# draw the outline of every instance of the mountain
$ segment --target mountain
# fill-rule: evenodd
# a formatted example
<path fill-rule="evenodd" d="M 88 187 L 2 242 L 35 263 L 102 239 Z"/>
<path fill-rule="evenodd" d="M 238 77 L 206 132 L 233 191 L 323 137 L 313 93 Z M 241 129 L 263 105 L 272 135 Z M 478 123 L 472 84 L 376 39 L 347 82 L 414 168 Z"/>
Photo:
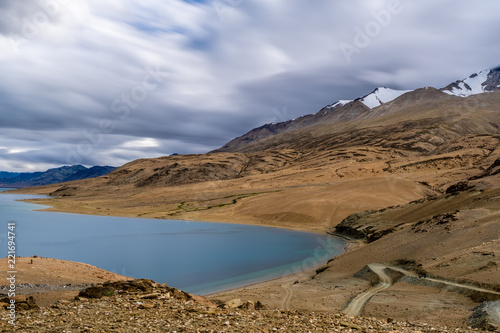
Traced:
<path fill-rule="evenodd" d="M 377 117 L 387 114 L 388 110 L 383 108 L 397 99 L 399 104 L 404 101 L 422 106 L 422 89 L 433 95 L 426 98 L 434 104 L 439 100 L 446 100 L 445 94 L 456 97 L 466 97 L 500 90 L 500 67 L 484 70 L 474 74 L 463 80 L 458 80 L 439 90 L 431 87 L 422 88 L 415 90 L 396 90 L 385 87 L 376 88 L 373 92 L 354 100 L 341 100 L 325 107 L 315 114 L 303 116 L 299 118 L 278 123 L 266 124 L 255 129 L 229 142 L 213 152 L 234 151 L 239 151 L 249 144 L 279 134 L 315 125 L 338 123 Z M 401 110 L 406 108 L 410 105 L 399 105 Z M 395 108 L 393 106 L 390 113 L 394 113 Z"/>
<path fill-rule="evenodd" d="M 306 127 L 316 125 L 351 121 L 369 112 L 370 108 L 363 103 L 359 99 L 354 101 L 339 101 L 325 107 L 315 114 L 307 115 L 292 120 L 276 123 L 266 124 L 260 127 L 256 128 L 245 134 L 232 140 L 222 147 L 212 152 L 233 151 L 237 151 L 250 143 L 282 133 L 298 130 Z"/>
<path fill-rule="evenodd" d="M 115 169 L 114 167 L 106 166 L 96 166 L 89 168 L 87 168 L 81 165 L 75 165 L 73 166 L 62 166 L 64 167 L 50 169 L 44 172 L 22 173 L 12 174 L 10 173 L 0 172 L 0 187 L 15 187 L 19 188 L 46 185 L 63 182 L 98 177 L 107 174 Z"/>
<path fill-rule="evenodd" d="M 10 178 L 15 177 L 19 175 L 20 175 L 20 173 L 6 172 L 0 171 L 0 179 L 5 178 Z"/>
<path fill-rule="evenodd" d="M 466 97 L 478 94 L 495 91 L 500 89 L 500 67 L 496 67 L 498 68 L 484 70 L 473 74 L 466 78 L 462 80 L 458 80 L 441 89 L 445 93 L 461 97 Z"/>
<path fill-rule="evenodd" d="M 296 130 L 310 126 L 324 124 L 328 124 L 352 121 L 352 120 L 364 118 L 370 116 L 370 111 L 403 95 L 412 91 L 409 90 L 395 90 L 384 87 L 379 87 L 372 92 L 355 100 L 340 100 L 323 108 L 315 114 L 307 115 L 292 120 L 276 123 L 266 124 L 254 129 L 247 133 L 239 137 L 232 140 L 222 147 L 213 152 L 230 151 L 236 151 L 246 145 L 258 140 L 273 136 L 277 134 Z"/>
<path fill-rule="evenodd" d="M 68 181 L 79 180 L 83 179 L 99 177 L 107 174 L 111 172 L 116 169 L 116 167 L 106 166 L 94 166 L 87 169 L 80 170 L 78 171 L 72 175 L 64 179 L 64 182 Z"/>

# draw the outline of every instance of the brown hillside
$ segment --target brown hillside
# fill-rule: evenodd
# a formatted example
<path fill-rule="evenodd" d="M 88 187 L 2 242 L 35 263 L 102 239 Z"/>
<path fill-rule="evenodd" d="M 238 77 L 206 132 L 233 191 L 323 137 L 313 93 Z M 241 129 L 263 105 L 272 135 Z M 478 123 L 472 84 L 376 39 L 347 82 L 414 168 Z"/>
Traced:
<path fill-rule="evenodd" d="M 382 208 L 442 193 L 452 184 L 474 177 L 480 177 L 499 156 L 500 93 L 490 93 L 464 99 L 447 95 L 431 88 L 424 88 L 403 95 L 394 101 L 372 110 L 373 115 L 350 121 L 311 126 L 271 136 L 246 145 L 240 152 L 165 157 L 139 160 L 126 164 L 108 175 L 99 178 L 33 189 L 37 193 L 51 194 L 56 198 L 45 202 L 60 210 L 89 213 L 149 217 L 232 221 L 285 226 L 302 229 L 325 230 L 338 223 L 349 214 L 361 210 Z M 496 185 L 483 176 L 481 183 L 483 187 Z"/>

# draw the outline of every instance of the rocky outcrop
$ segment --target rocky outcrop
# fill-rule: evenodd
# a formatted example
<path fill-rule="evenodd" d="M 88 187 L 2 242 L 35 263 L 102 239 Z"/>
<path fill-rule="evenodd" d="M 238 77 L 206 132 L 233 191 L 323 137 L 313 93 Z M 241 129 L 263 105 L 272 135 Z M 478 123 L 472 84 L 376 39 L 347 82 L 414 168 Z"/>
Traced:
<path fill-rule="evenodd" d="M 491 70 L 488 75 L 487 80 L 482 84 L 484 88 L 485 91 L 490 92 L 496 90 L 498 90 L 500 85 L 500 66 L 496 68 Z"/>
<path fill-rule="evenodd" d="M 457 193 L 466 191 L 474 188 L 473 186 L 469 185 L 469 183 L 464 181 L 456 184 L 452 185 L 446 189 L 446 194 L 455 194 Z"/>
<path fill-rule="evenodd" d="M 90 287 L 86 289 L 81 291 L 78 296 L 79 297 L 92 298 L 101 298 L 105 296 L 113 296 L 115 292 L 115 289 L 108 286 L 109 287 L 107 287 L 100 285 L 101 286 Z"/>
<path fill-rule="evenodd" d="M 331 232 L 357 239 L 367 239 L 368 237 L 374 231 L 371 231 L 372 227 L 368 226 L 360 226 L 359 223 L 360 220 L 376 212 L 377 211 L 371 210 L 364 211 L 352 214 L 347 217 L 338 225 Z"/>
<path fill-rule="evenodd" d="M 33 296 L 27 296 L 29 297 L 21 296 L 16 296 L 15 301 L 15 309 L 18 310 L 30 310 L 37 309 L 39 308 Z M 12 304 L 11 299 L 6 297 L 0 300 L 0 303 L 3 303 L 3 308 L 6 309 Z"/>
<path fill-rule="evenodd" d="M 375 241 L 389 234 L 393 233 L 396 229 L 396 227 L 378 230 L 373 225 L 365 224 L 361 221 L 375 213 L 383 211 L 384 210 L 376 211 L 370 210 L 361 212 L 352 214 L 346 218 L 338 225 L 334 228 L 332 233 L 341 235 L 357 239 L 363 239 L 370 243 Z"/>
<path fill-rule="evenodd" d="M 411 226 L 411 230 L 416 233 L 429 232 L 433 228 L 437 226 L 442 226 L 446 230 L 450 231 L 450 225 L 454 222 L 458 220 L 456 216 L 460 211 L 456 211 L 451 213 L 443 213 L 424 220 L 421 220 Z"/>
<path fill-rule="evenodd" d="M 494 176 L 498 174 L 500 174 L 500 159 L 498 159 L 494 161 L 494 163 L 481 173 L 479 175 L 471 177 L 470 180 L 474 180 L 484 178 L 490 176 Z"/>
<path fill-rule="evenodd" d="M 214 300 L 214 303 L 218 305 L 218 308 L 223 309 L 233 309 L 254 310 L 261 310 L 266 309 L 266 306 L 259 301 L 255 302 L 248 300 L 250 301 L 242 301 L 241 299 L 237 298 L 238 299 L 233 299 L 225 302 L 218 300 Z"/>
<path fill-rule="evenodd" d="M 79 187 L 73 186 L 61 186 L 60 188 L 55 191 L 50 193 L 49 195 L 51 196 L 55 196 L 64 197 L 71 196 L 75 195 L 78 191 Z"/>
<path fill-rule="evenodd" d="M 192 299 L 195 296 L 175 288 L 169 287 L 165 284 L 160 284 L 148 279 L 135 279 L 137 280 L 128 281 L 108 282 L 87 288 L 80 291 L 78 298 L 94 298 L 111 297 L 116 293 L 120 294 L 127 293 L 138 294 L 142 294 L 141 299 L 153 299 L 165 294 L 167 294 L 177 299 L 188 300 Z"/>
<path fill-rule="evenodd" d="M 500 330 L 500 301 L 496 301 L 492 302 L 484 302 L 479 306 L 473 309 L 473 314 L 469 318 L 468 322 L 472 327 L 480 329 L 496 331 Z"/>

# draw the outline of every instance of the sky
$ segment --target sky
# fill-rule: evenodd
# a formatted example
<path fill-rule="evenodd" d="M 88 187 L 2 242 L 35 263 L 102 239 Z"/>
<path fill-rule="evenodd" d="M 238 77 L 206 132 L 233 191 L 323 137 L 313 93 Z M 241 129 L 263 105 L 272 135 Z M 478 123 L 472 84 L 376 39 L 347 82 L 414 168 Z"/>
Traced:
<path fill-rule="evenodd" d="M 340 99 L 356 99 L 381 86 L 397 89 L 413 89 L 426 86 L 440 88 L 480 70 L 500 66 L 500 0 L 245 0 L 11 0 L 0 2 L 0 171 L 27 172 L 74 164 L 119 166 L 136 159 L 168 155 L 206 153 L 264 123 L 283 121 L 316 112 Z"/>

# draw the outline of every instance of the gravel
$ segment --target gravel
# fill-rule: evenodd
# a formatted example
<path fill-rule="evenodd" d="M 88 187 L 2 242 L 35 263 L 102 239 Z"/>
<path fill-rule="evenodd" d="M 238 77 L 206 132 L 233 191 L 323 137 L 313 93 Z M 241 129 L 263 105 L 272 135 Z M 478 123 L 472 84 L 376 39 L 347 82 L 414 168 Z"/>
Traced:
<path fill-rule="evenodd" d="M 70 301 L 61 301 L 52 306 L 23 311 L 19 310 L 16 314 L 16 326 L 14 327 L 8 323 L 8 312 L 3 310 L 0 332 L 212 332 L 388 332 L 414 332 L 480 332 L 480 330 L 468 329 L 461 329 L 433 326 L 424 323 L 396 322 L 391 319 L 383 320 L 373 318 L 349 317 L 342 314 L 292 311 L 285 311 L 258 306 L 252 302 L 236 300 L 215 304 L 202 297 L 194 296 L 172 288 L 149 281 L 146 290 L 122 289 L 115 284 L 116 291 L 113 296 L 95 299 L 78 297 Z M 144 285 L 144 279 L 139 282 Z"/>

